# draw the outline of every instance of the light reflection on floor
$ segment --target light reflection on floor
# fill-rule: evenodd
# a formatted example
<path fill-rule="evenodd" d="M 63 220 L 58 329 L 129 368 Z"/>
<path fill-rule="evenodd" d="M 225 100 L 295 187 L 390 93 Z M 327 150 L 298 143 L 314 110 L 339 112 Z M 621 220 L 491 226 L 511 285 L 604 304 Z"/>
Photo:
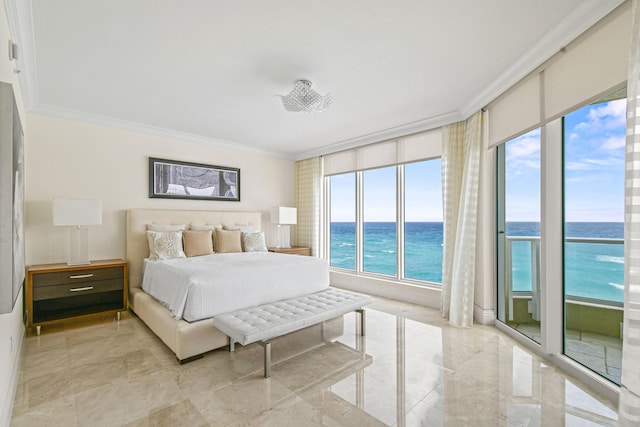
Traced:
<path fill-rule="evenodd" d="M 126 316 L 118 323 L 109 319 L 70 329 L 45 329 L 41 337 L 30 336 L 25 341 L 12 422 L 13 426 L 62 425 L 264 425 L 395 425 L 399 426 L 502 425 L 546 426 L 551 425 L 617 425 L 617 413 L 613 404 L 537 356 L 494 327 L 477 325 L 469 329 L 451 328 L 436 310 L 377 297 L 367 310 L 367 336 L 362 338 L 355 334 L 355 314 L 346 315 L 342 321 L 330 321 L 325 329 L 325 336 L 335 337 L 331 342 L 322 341 L 319 327 L 307 329 L 276 340 L 273 345 L 274 366 L 271 379 L 262 379 L 262 348 L 257 344 L 237 348 L 235 355 L 223 349 L 207 353 L 205 358 L 180 366 L 172 354 L 135 316 Z"/>

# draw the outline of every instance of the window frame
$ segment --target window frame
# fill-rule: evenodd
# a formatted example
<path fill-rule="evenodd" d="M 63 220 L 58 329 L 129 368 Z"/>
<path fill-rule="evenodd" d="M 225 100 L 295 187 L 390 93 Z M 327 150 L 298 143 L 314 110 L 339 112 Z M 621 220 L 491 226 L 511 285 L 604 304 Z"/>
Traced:
<path fill-rule="evenodd" d="M 405 165 L 415 163 L 441 159 L 440 155 L 432 157 L 393 165 L 388 165 L 372 168 L 327 175 L 323 176 L 324 186 L 325 214 L 324 218 L 325 240 L 325 258 L 331 263 L 331 176 L 355 174 L 356 237 L 355 270 L 329 265 L 330 271 L 364 277 L 368 277 L 405 284 L 414 285 L 427 288 L 441 288 L 441 283 L 431 281 L 409 278 L 405 276 L 405 206 Z M 396 275 L 390 275 L 364 271 L 364 172 L 368 170 L 381 169 L 395 166 L 396 177 Z"/>

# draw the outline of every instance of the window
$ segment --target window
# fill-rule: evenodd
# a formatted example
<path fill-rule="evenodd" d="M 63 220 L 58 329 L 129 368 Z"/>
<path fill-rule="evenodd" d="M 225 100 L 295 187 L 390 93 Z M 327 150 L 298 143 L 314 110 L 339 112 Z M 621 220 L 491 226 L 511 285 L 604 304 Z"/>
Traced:
<path fill-rule="evenodd" d="M 404 170 L 404 277 L 410 279 L 441 283 L 442 278 L 443 209 L 442 204 L 441 159 L 434 160 L 405 164 Z"/>
<path fill-rule="evenodd" d="M 363 233 L 364 238 L 363 243 L 364 252 L 363 269 L 368 272 L 395 276 L 397 271 L 396 252 L 397 231 L 396 224 L 396 166 L 363 171 L 363 192 L 364 196 L 363 211 L 364 216 Z"/>
<path fill-rule="evenodd" d="M 330 202 L 330 266 L 341 268 L 352 270 L 356 269 L 356 173 L 346 173 L 348 174 L 335 175 L 330 177 L 330 187 L 331 191 Z"/>
<path fill-rule="evenodd" d="M 442 252 L 443 226 L 441 171 L 441 160 L 436 159 L 366 170 L 327 177 L 329 207 L 329 238 L 330 264 L 332 268 L 354 270 L 356 274 L 368 274 L 383 275 L 398 281 L 441 283 L 442 269 Z"/>

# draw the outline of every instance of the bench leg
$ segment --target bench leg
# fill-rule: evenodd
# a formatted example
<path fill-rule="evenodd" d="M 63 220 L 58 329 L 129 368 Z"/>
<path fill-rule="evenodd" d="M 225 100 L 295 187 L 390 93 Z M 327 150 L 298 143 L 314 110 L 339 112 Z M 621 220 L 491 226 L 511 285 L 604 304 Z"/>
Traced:
<path fill-rule="evenodd" d="M 260 342 L 260 345 L 263 346 L 264 350 L 264 378 L 270 378 L 271 374 L 271 342 L 267 341 L 263 341 L 265 342 Z"/>
<path fill-rule="evenodd" d="M 235 350 L 235 341 L 231 338 L 229 338 L 229 342 L 230 352 L 234 352 Z"/>
<path fill-rule="evenodd" d="M 366 320 L 365 311 L 363 308 L 355 310 L 360 316 L 360 321 L 361 331 L 360 335 L 365 337 L 366 333 Z M 357 333 L 357 321 L 356 323 L 356 335 Z"/>

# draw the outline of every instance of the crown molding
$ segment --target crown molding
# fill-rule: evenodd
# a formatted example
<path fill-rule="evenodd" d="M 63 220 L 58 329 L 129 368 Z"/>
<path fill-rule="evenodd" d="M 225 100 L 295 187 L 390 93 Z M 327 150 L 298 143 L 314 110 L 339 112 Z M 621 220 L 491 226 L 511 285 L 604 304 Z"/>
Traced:
<path fill-rule="evenodd" d="M 295 160 L 292 154 L 271 150 L 265 150 L 234 142 L 215 138 L 211 138 L 187 133 L 134 122 L 68 109 L 46 105 L 38 105 L 31 108 L 28 112 L 42 115 L 87 123 L 105 127 L 120 129 L 143 134 L 151 135 L 188 142 L 253 153 L 290 160 Z"/>
<path fill-rule="evenodd" d="M 487 105 L 545 62 L 565 46 L 625 1 L 626 0 L 589 0 L 581 4 L 565 19 L 542 38 L 535 47 L 523 55 L 475 97 L 455 111 L 363 135 L 329 144 L 314 150 L 294 154 L 256 148 L 226 140 L 205 137 L 128 121 L 40 104 L 38 92 L 31 0 L 5 0 L 5 6 L 11 38 L 19 45 L 20 56 L 16 63 L 17 68 L 21 70 L 18 76 L 25 107 L 28 112 L 74 120 L 192 142 L 211 145 L 292 160 L 298 160 L 331 153 L 429 130 L 463 120 Z"/>
<path fill-rule="evenodd" d="M 38 99 L 37 88 L 37 81 L 35 61 L 35 50 L 32 21 L 32 12 L 31 8 L 32 4 L 30 0 L 21 1 L 11 0 L 5 0 L 5 9 L 7 17 L 9 31 L 11 38 L 18 46 L 18 59 L 14 61 L 18 72 L 18 80 L 25 108 L 28 112 Z"/>
<path fill-rule="evenodd" d="M 546 34 L 534 47 L 519 58 L 496 79 L 481 92 L 460 109 L 461 114 L 465 119 L 486 106 L 537 68 L 620 5 L 626 0 L 591 0 L 581 4 L 558 25 Z"/>

